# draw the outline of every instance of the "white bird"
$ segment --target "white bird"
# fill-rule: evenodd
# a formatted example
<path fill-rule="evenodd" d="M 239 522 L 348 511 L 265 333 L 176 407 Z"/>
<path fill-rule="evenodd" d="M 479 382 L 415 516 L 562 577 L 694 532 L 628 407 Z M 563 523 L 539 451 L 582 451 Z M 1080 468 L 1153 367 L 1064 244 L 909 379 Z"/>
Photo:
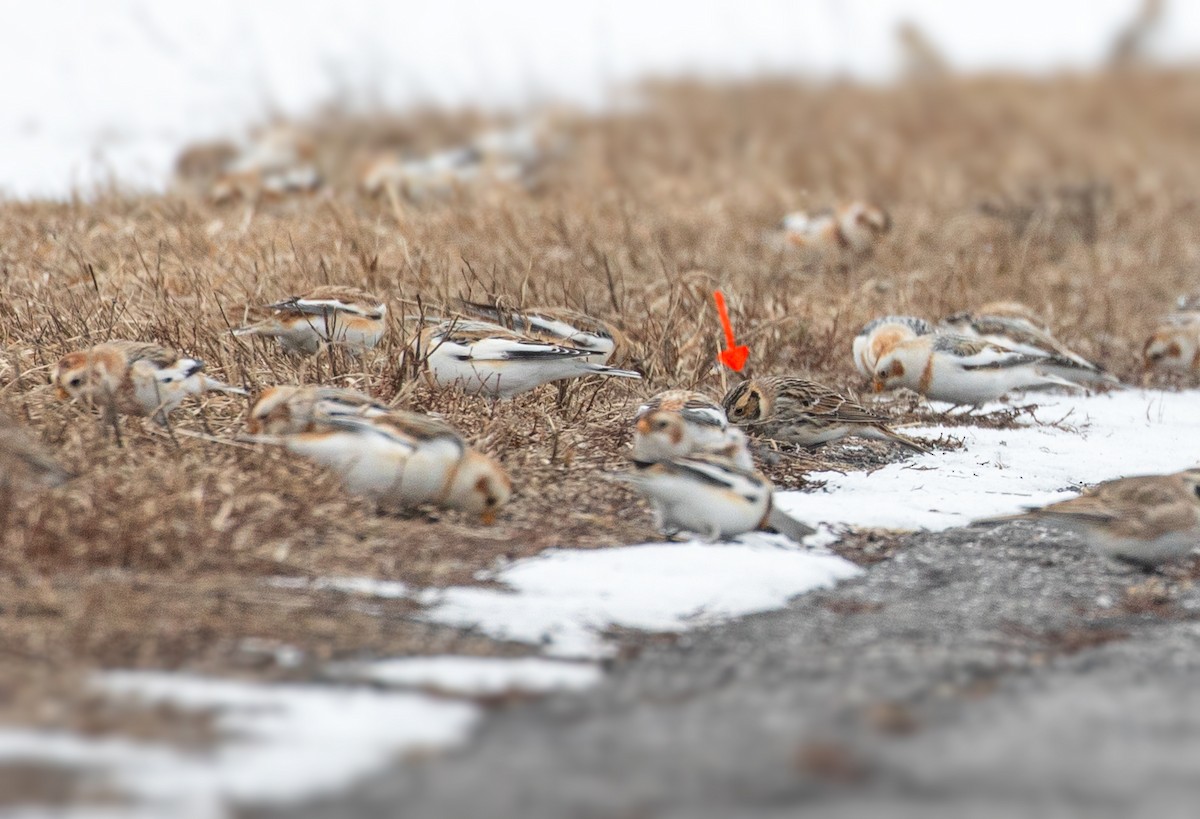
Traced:
<path fill-rule="evenodd" d="M 1158 327 L 1147 341 L 1143 351 L 1145 366 L 1148 368 L 1183 373 L 1193 373 L 1200 372 L 1200 323 L 1173 323 Z"/>
<path fill-rule="evenodd" d="M 1059 366 L 1070 365 L 1065 359 L 1016 352 L 980 339 L 956 335 L 939 334 L 919 337 L 899 344 L 877 362 L 874 382 L 876 391 L 906 387 L 930 399 L 958 405 L 977 405 L 998 399 L 1010 391 L 1051 386 L 1078 388 L 1077 384 L 1044 371 L 1043 367 L 1049 362 Z"/>
<path fill-rule="evenodd" d="M 428 372 L 438 387 L 458 387 L 470 394 L 486 394 L 494 397 L 509 398 L 547 383 L 594 374 L 630 378 L 641 378 L 640 373 L 613 368 L 589 361 L 589 351 L 524 336 L 492 323 L 451 320 L 426 329 L 422 335 Z"/>
<path fill-rule="evenodd" d="M 852 349 L 855 366 L 866 378 L 873 378 L 878 360 L 902 341 L 935 333 L 934 327 L 928 322 L 917 317 L 890 315 L 873 320 L 863 327 L 854 340 Z"/>
<path fill-rule="evenodd" d="M 127 414 L 162 418 L 180 405 L 186 397 L 210 390 L 245 395 L 245 391 L 207 376 L 204 372 L 204 362 L 198 359 L 180 356 L 175 350 L 157 344 L 115 339 L 88 349 L 67 354 L 55 366 L 50 378 L 60 398 L 84 400 L 96 406 Z"/>
<path fill-rule="evenodd" d="M 387 305 L 373 295 L 355 287 L 328 285 L 315 288 L 307 293 L 267 305 L 270 315 L 261 320 L 233 331 L 235 336 L 257 335 L 276 339 L 285 350 L 295 353 L 311 355 L 319 351 L 322 345 L 332 343 L 346 346 L 353 351 L 376 346 L 386 330 Z"/>
<path fill-rule="evenodd" d="M 785 240 L 793 246 L 823 250 L 828 250 L 838 247 L 848 248 L 859 253 L 866 252 L 877 239 L 892 228 L 890 216 L 881 207 L 860 201 L 854 201 L 829 209 L 811 213 L 799 211 L 786 215 L 780 224 Z"/>
<path fill-rule="evenodd" d="M 256 399 L 247 416 L 246 429 L 249 434 L 283 435 L 311 431 L 320 422 L 335 416 L 375 417 L 391 413 L 393 409 L 356 390 L 317 386 L 277 385 L 265 389 Z"/>
<path fill-rule="evenodd" d="M 596 363 L 607 365 L 619 345 L 628 347 L 628 340 L 613 325 L 580 312 L 566 308 L 546 307 L 521 310 L 512 310 L 493 305 L 460 300 L 465 310 L 489 322 L 510 328 L 514 331 L 535 339 L 585 350 L 592 354 L 587 357 Z"/>
<path fill-rule="evenodd" d="M 651 462 L 699 454 L 712 454 L 724 456 L 743 469 L 752 470 L 754 466 L 744 433 L 729 424 L 724 410 L 720 404 L 701 393 L 687 390 L 671 390 L 655 395 L 640 406 L 635 415 L 632 454 L 633 461 Z"/>

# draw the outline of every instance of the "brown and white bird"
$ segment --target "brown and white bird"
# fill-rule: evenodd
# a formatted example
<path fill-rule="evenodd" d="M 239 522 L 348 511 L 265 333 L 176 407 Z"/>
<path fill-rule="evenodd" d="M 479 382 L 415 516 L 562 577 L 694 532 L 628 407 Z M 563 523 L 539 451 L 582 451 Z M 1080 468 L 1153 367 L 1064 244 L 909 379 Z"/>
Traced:
<path fill-rule="evenodd" d="M 873 378 L 878 360 L 900 343 L 920 336 L 933 334 L 936 330 L 928 321 L 912 316 L 890 315 L 873 320 L 864 326 L 853 341 L 853 357 L 856 368 L 867 378 Z"/>
<path fill-rule="evenodd" d="M 777 521 L 771 517 L 773 487 L 765 477 L 757 472 L 740 468 L 730 460 L 716 455 L 695 455 L 647 463 L 634 462 L 634 472 L 621 474 L 620 479 L 631 483 L 650 499 L 655 511 L 659 528 L 669 534 L 690 532 L 709 542 L 730 539 L 768 525 L 778 528 Z M 788 525 L 781 533 L 795 541 L 814 532 L 812 528 L 786 517 Z"/>
<path fill-rule="evenodd" d="M 433 382 L 440 387 L 457 387 L 470 394 L 483 394 L 499 398 L 509 398 L 547 383 L 594 374 L 630 378 L 641 378 L 641 373 L 609 367 L 589 360 L 593 353 L 583 349 L 536 339 L 488 322 L 450 320 L 428 328 L 422 334 L 422 348 L 426 353 L 426 363 Z"/>
<path fill-rule="evenodd" d="M 1100 483 L 1079 496 L 1020 514 L 978 521 L 977 526 L 1020 520 L 1042 520 L 1082 535 L 1093 549 L 1103 556 L 1148 568 L 1186 556 L 1200 543 L 1200 469 L 1193 469 L 1173 474 L 1130 477 Z"/>
<path fill-rule="evenodd" d="M 26 486 L 54 487 L 60 485 L 73 476 L 61 465 L 46 446 L 27 429 L 17 423 L 5 413 L 0 413 L 0 487 Z"/>
<path fill-rule="evenodd" d="M 1046 371 L 1046 366 L 1051 363 L 1057 368 L 1071 368 L 1071 361 L 1057 357 L 1017 352 L 978 338 L 947 334 L 934 334 L 901 342 L 877 362 L 874 379 L 876 392 L 904 387 L 935 401 L 947 402 L 959 406 L 981 404 L 995 400 L 1012 391 L 1058 386 L 1078 389 L 1078 384 Z"/>
<path fill-rule="evenodd" d="M 242 440 L 283 446 L 289 451 L 339 472 L 348 491 L 371 498 L 382 504 L 406 508 L 426 503 L 479 515 L 486 524 L 494 521 L 496 513 L 511 497 L 512 480 L 496 460 L 469 447 L 457 431 L 437 418 L 398 410 L 376 414 L 368 403 L 357 413 L 316 415 L 297 432 L 242 435 Z M 286 428 L 294 422 L 280 422 L 276 428 Z"/>
<path fill-rule="evenodd" d="M 252 435 L 282 435 L 311 431 L 320 422 L 336 416 L 374 417 L 391 413 L 393 409 L 356 390 L 308 385 L 277 385 L 266 389 L 256 398 L 247 416 L 246 431 Z"/>
<path fill-rule="evenodd" d="M 639 462 L 651 462 L 700 454 L 712 454 L 726 457 L 743 469 L 754 469 L 753 460 L 747 447 L 745 435 L 738 429 L 729 425 L 724 408 L 718 403 L 704 394 L 688 390 L 672 390 L 656 394 L 639 407 L 634 417 L 632 460 Z"/>
<path fill-rule="evenodd" d="M 1081 384 L 1119 384 L 1118 380 L 1102 368 L 1071 350 L 1042 327 L 1023 317 L 963 311 L 947 317 L 941 323 L 942 330 L 955 334 L 980 338 L 1016 352 L 1064 359 L 1069 365 L 1060 367 L 1051 359 L 1041 367 L 1044 371 Z"/>
<path fill-rule="evenodd" d="M 628 348 L 628 341 L 615 326 L 573 309 L 548 307 L 513 310 L 494 305 L 460 300 L 464 310 L 489 322 L 509 328 L 526 336 L 555 344 L 560 344 L 588 351 L 590 360 L 600 364 L 607 364 L 619 346 Z"/>
<path fill-rule="evenodd" d="M 800 211 L 793 212 L 784 217 L 780 224 L 785 241 L 792 246 L 825 251 L 840 247 L 859 253 L 869 250 L 876 241 L 891 229 L 891 220 L 886 211 L 875 205 L 859 201 L 853 201 L 830 209 L 811 213 Z"/>
<path fill-rule="evenodd" d="M 1145 366 L 1149 369 L 1180 373 L 1200 373 L 1200 322 L 1196 323 L 1171 323 L 1158 327 L 1144 345 L 1143 353 Z"/>
<path fill-rule="evenodd" d="M 730 389 L 723 402 L 728 418 L 752 434 L 807 447 L 815 446 L 851 436 L 894 442 L 923 453 L 930 452 L 925 446 L 890 429 L 886 418 L 871 412 L 858 403 L 814 381 L 796 377 L 779 376 L 748 379 Z"/>
<path fill-rule="evenodd" d="M 315 354 L 326 344 L 342 345 L 353 351 L 372 348 L 378 344 L 386 329 L 387 306 L 374 295 L 355 287 L 326 285 L 272 304 L 264 308 L 271 314 L 261 320 L 234 330 L 235 336 L 259 336 L 273 338 L 288 352 L 309 355 Z"/>
<path fill-rule="evenodd" d="M 88 349 L 67 354 L 54 367 L 50 378 L 60 398 L 81 400 L 123 414 L 163 417 L 178 407 L 187 396 L 200 394 L 210 390 L 245 395 L 245 391 L 209 377 L 203 372 L 204 362 L 198 359 L 180 356 L 175 350 L 157 344 L 115 339 Z"/>

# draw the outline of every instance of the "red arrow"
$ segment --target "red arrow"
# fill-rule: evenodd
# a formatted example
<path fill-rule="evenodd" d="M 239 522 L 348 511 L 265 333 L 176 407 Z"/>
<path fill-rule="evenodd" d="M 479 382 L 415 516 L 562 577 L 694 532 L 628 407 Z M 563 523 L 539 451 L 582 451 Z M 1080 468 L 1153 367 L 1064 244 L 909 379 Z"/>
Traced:
<path fill-rule="evenodd" d="M 750 350 L 747 346 L 737 346 L 728 313 L 725 298 L 721 291 L 715 290 L 713 294 L 726 340 L 726 349 L 718 351 L 718 360 L 722 363 L 736 372 L 741 372 L 748 358 Z"/>

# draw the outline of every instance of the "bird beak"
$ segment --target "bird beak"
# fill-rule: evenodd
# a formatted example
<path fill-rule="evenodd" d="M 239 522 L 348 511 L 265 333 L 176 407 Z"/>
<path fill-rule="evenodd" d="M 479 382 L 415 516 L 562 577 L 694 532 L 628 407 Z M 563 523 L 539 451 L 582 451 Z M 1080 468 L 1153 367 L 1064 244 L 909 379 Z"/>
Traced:
<path fill-rule="evenodd" d="M 875 393 L 880 393 L 884 391 L 885 385 L 883 381 L 878 379 L 874 379 L 873 388 Z"/>
<path fill-rule="evenodd" d="M 637 421 L 636 430 L 643 435 L 648 435 L 650 432 L 650 425 L 649 420 L 646 416 Z"/>
<path fill-rule="evenodd" d="M 56 396 L 60 400 L 68 400 L 70 397 L 69 393 L 60 385 L 57 385 L 55 389 Z"/>
<path fill-rule="evenodd" d="M 496 513 L 494 509 L 488 509 L 481 512 L 480 519 L 483 524 L 489 526 L 494 525 L 496 518 Z"/>

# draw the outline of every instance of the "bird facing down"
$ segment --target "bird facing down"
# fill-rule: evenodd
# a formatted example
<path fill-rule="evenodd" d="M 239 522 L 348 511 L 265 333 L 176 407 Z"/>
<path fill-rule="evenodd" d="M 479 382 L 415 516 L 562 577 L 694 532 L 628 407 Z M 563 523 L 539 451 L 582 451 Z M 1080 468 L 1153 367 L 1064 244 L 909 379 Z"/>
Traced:
<path fill-rule="evenodd" d="M 649 497 L 655 509 L 658 525 L 665 533 L 691 532 L 710 542 L 728 539 L 770 525 L 779 529 L 777 520 L 771 516 L 772 485 L 758 472 L 742 469 L 728 459 L 715 455 L 695 455 L 648 463 L 635 463 L 633 472 L 620 476 Z M 814 532 L 812 528 L 786 517 L 791 526 L 781 532 L 795 541 Z"/>
<path fill-rule="evenodd" d="M 1044 371 L 1046 363 L 1069 368 L 1070 362 L 1062 358 L 1016 352 L 981 339 L 949 334 L 936 334 L 903 341 L 876 364 L 875 391 L 905 387 L 933 400 L 959 405 L 977 405 L 995 400 L 1013 390 L 1058 386 L 1078 389 L 1077 384 Z"/>
<path fill-rule="evenodd" d="M 433 382 L 440 387 L 458 387 L 470 394 L 483 394 L 500 398 L 509 398 L 547 383 L 594 374 L 641 379 L 640 373 L 610 367 L 588 360 L 592 354 L 585 350 L 532 338 L 491 323 L 451 320 L 426 329 L 422 335 L 428 370 Z"/>
<path fill-rule="evenodd" d="M 371 404 L 362 405 L 366 412 L 315 416 L 298 432 L 242 436 L 243 440 L 283 446 L 289 451 L 339 472 L 348 491 L 371 498 L 382 504 L 406 508 L 426 503 L 479 515 L 485 524 L 494 522 L 496 512 L 507 503 L 513 489 L 510 477 L 494 459 L 469 447 L 456 430 L 438 419 L 415 413 L 396 411 L 375 414 Z"/>
<path fill-rule="evenodd" d="M 1170 324 L 1158 327 L 1147 341 L 1143 351 L 1145 366 L 1150 369 L 1181 373 L 1193 373 L 1200 372 L 1200 322 L 1190 324 Z"/>
<path fill-rule="evenodd" d="M 278 385 L 265 389 L 256 399 L 247 416 L 246 431 L 252 435 L 282 435 L 311 431 L 318 422 L 334 416 L 374 417 L 388 414 L 393 409 L 356 390 L 316 386 Z"/>
<path fill-rule="evenodd" d="M 245 391 L 211 378 L 203 373 L 204 362 L 198 359 L 181 357 L 172 349 L 151 343 L 117 340 L 94 346 L 88 350 L 69 353 L 58 362 L 50 377 L 60 398 L 82 400 L 123 414 L 163 417 L 177 407 L 188 396 L 212 390 L 245 395 Z"/>
<path fill-rule="evenodd" d="M 271 315 L 261 320 L 233 331 L 236 336 L 258 336 L 275 338 L 287 352 L 309 355 L 317 353 L 323 344 L 340 344 L 352 350 L 370 349 L 376 346 L 386 330 L 387 305 L 373 295 L 354 287 L 330 285 L 318 287 L 301 296 L 294 296 L 267 306 Z"/>
<path fill-rule="evenodd" d="M 610 324 L 577 311 L 566 308 L 533 308 L 525 310 L 512 310 L 493 305 L 460 300 L 464 310 L 482 319 L 511 329 L 526 336 L 555 344 L 559 344 L 589 351 L 588 359 L 599 364 L 608 364 L 618 346 L 628 349 L 629 344 L 622 333 Z"/>
<path fill-rule="evenodd" d="M 1106 557 L 1148 568 L 1185 556 L 1200 543 L 1200 468 L 1173 474 L 1131 477 L 1102 482 L 1079 496 L 1020 514 L 977 521 L 976 526 L 1019 520 L 1043 520 L 1081 534 L 1095 551 Z"/>
<path fill-rule="evenodd" d="M 930 452 L 925 446 L 890 429 L 885 418 L 871 412 L 856 402 L 818 383 L 802 378 L 780 376 L 746 380 L 730 389 L 723 401 L 729 419 L 753 434 L 806 447 L 815 446 L 853 436 L 895 442 L 922 453 Z"/>
<path fill-rule="evenodd" d="M 901 342 L 920 336 L 933 334 L 936 330 L 928 321 L 912 316 L 897 316 L 893 315 L 875 319 L 864 326 L 853 342 L 853 357 L 856 368 L 867 378 L 873 378 L 878 360 Z"/>
<path fill-rule="evenodd" d="M 67 481 L 73 475 L 60 465 L 45 445 L 5 413 L 0 413 L 0 487 L 29 486 L 56 487 Z"/>
<path fill-rule="evenodd" d="M 857 253 L 864 253 L 884 234 L 891 229 L 891 220 L 887 212 L 877 206 L 859 201 L 838 205 L 835 209 L 818 211 L 811 214 L 801 211 L 791 213 L 784 217 L 780 224 L 786 242 L 797 247 L 828 250 L 838 247 L 847 248 Z"/>
<path fill-rule="evenodd" d="M 947 317 L 941 323 L 942 329 L 964 336 L 977 337 L 1017 352 L 1061 358 L 1070 362 L 1068 366 L 1061 367 L 1049 362 L 1042 367 L 1044 371 L 1080 384 L 1097 383 L 1118 384 L 1118 380 L 1100 367 L 1074 352 L 1044 329 L 1028 319 L 1014 316 L 975 314 L 965 311 Z"/>
<path fill-rule="evenodd" d="M 709 454 L 724 456 L 743 469 L 753 470 L 753 462 L 746 444 L 745 435 L 738 429 L 729 425 L 725 411 L 721 405 L 701 393 L 687 390 L 671 390 L 655 395 L 640 406 L 634 418 L 632 457 L 635 462 L 651 462 L 692 455 Z"/>

